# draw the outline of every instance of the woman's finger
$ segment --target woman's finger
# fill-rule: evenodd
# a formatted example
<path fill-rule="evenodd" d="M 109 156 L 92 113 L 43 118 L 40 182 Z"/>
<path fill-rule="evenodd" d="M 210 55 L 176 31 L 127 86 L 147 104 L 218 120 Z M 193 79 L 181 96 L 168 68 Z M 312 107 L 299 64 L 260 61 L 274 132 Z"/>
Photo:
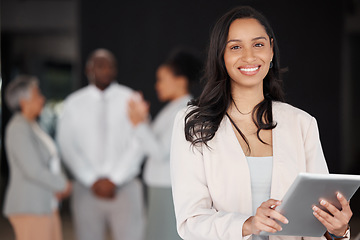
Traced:
<path fill-rule="evenodd" d="M 320 201 L 320 205 L 324 206 L 333 216 L 337 216 L 337 215 L 341 214 L 340 210 L 336 207 L 327 201 L 323 199 Z"/>
<path fill-rule="evenodd" d="M 331 224 L 334 220 L 333 216 L 332 216 L 328 213 L 324 211 L 318 207 L 317 206 L 313 206 L 313 211 L 323 219 L 329 223 Z"/>
<path fill-rule="evenodd" d="M 270 199 L 262 203 L 260 207 L 267 208 L 275 208 L 277 206 L 281 205 L 281 201 L 273 199 Z"/>
<path fill-rule="evenodd" d="M 263 231 L 271 233 L 276 233 L 277 231 L 277 230 L 271 227 L 264 225 L 263 225 L 259 227 L 254 234 L 259 235 L 261 231 Z"/>
<path fill-rule="evenodd" d="M 260 213 L 266 216 L 266 217 L 275 219 L 285 224 L 289 223 L 288 222 L 288 220 L 280 213 L 275 210 L 277 206 L 281 205 L 281 201 L 276 200 L 272 199 L 270 199 L 267 201 L 262 203 L 262 204 L 258 209 L 259 212 L 260 210 Z"/>
<path fill-rule="evenodd" d="M 342 210 L 337 209 L 336 207 L 327 201 L 325 200 L 321 200 L 320 203 L 323 206 L 333 215 L 335 219 L 332 221 L 336 220 L 343 224 L 347 224 L 349 221 L 352 215 L 352 212 L 348 203 L 344 197 L 340 194 L 336 194 L 338 195 L 338 199 L 340 203 L 342 206 Z"/>
<path fill-rule="evenodd" d="M 280 213 L 275 210 L 271 209 L 270 208 L 269 217 L 271 218 L 279 221 L 285 224 L 288 224 L 289 222 L 287 218 Z"/>
<path fill-rule="evenodd" d="M 327 229 L 333 229 L 333 227 L 331 223 L 332 222 L 330 222 L 324 218 L 316 211 L 314 211 L 313 214 L 325 227 Z"/>
<path fill-rule="evenodd" d="M 336 235 L 341 235 L 344 232 L 348 225 L 348 221 L 345 218 L 340 212 L 340 214 L 336 216 L 332 216 L 328 213 L 315 206 L 313 208 L 314 212 L 313 213 L 316 218 L 326 227 L 329 232 L 331 232 Z M 341 234 L 337 234 L 340 233 L 342 233 Z"/>
<path fill-rule="evenodd" d="M 264 226 L 266 226 L 277 231 L 281 231 L 282 229 L 281 225 L 273 219 L 269 218 L 265 218 L 264 220 L 263 218 L 263 222 Z"/>
<path fill-rule="evenodd" d="M 330 221 L 319 214 L 317 213 L 319 212 L 314 211 L 313 213 L 316 218 L 326 227 L 327 231 L 336 235 L 341 236 L 345 233 L 347 228 L 348 228 L 348 223 L 339 221 L 334 217 L 333 216 L 332 221 Z"/>
<path fill-rule="evenodd" d="M 337 198 L 339 201 L 342 207 L 342 211 L 340 211 L 348 217 L 347 221 L 348 220 L 349 221 L 353 214 L 351 210 L 349 201 L 347 201 L 345 197 L 340 193 L 338 192 L 337 194 Z"/>
<path fill-rule="evenodd" d="M 258 234 L 262 231 L 264 231 L 274 233 L 281 230 L 281 226 L 276 223 L 275 221 L 265 217 L 255 216 L 252 223 L 253 227 L 253 234 Z"/>

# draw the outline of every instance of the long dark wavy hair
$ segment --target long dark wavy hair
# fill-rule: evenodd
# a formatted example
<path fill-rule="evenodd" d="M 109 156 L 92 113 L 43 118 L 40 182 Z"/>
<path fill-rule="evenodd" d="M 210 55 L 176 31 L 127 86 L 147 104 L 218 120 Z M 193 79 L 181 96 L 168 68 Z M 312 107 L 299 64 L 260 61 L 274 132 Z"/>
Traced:
<path fill-rule="evenodd" d="M 226 70 L 224 59 L 224 54 L 230 25 L 234 20 L 244 18 L 250 18 L 258 20 L 260 24 L 264 27 L 267 34 L 272 42 L 274 55 L 272 60 L 273 64 L 263 81 L 263 88 L 264 100 L 254 107 L 252 117 L 254 122 L 257 127 L 257 137 L 262 143 L 267 144 L 260 138 L 259 133 L 262 129 L 266 130 L 275 128 L 277 124 L 273 121 L 272 110 L 272 101 L 284 101 L 283 85 L 280 76 L 280 71 L 279 52 L 277 42 L 273 31 L 267 19 L 259 12 L 248 6 L 243 6 L 232 9 L 219 19 L 214 26 L 211 34 L 206 63 L 202 80 L 205 85 L 200 97 L 190 102 L 189 105 L 193 106 L 185 118 L 185 134 L 186 140 L 191 142 L 193 146 L 201 144 L 205 144 L 213 138 L 232 101 L 230 78 Z M 248 142 L 245 136 L 239 131 L 242 137 L 250 150 Z"/>

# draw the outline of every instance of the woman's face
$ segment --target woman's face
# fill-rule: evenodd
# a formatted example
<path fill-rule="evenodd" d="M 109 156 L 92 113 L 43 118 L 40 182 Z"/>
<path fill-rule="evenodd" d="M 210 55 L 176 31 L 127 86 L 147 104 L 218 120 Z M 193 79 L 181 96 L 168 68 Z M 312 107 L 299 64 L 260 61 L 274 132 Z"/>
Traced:
<path fill-rule="evenodd" d="M 30 94 L 29 98 L 25 99 L 22 100 L 22 105 L 23 111 L 25 107 L 29 113 L 30 111 L 32 115 L 36 117 L 39 116 L 42 110 L 43 106 L 45 102 L 45 98 L 44 97 L 41 93 L 40 89 L 35 85 L 36 86 L 32 86 L 30 90 Z"/>
<path fill-rule="evenodd" d="M 181 90 L 181 86 L 179 85 L 181 80 L 176 76 L 174 74 L 172 70 L 167 66 L 161 65 L 158 69 L 156 73 L 156 82 L 155 87 L 158 97 L 158 99 L 162 102 L 170 101 L 176 98 L 178 91 Z"/>
<path fill-rule="evenodd" d="M 245 19 L 238 19 L 232 22 L 230 26 L 224 56 L 224 60 L 227 71 L 231 79 L 231 87 L 244 87 L 248 88 L 257 87 L 262 87 L 263 81 L 269 70 L 270 62 L 273 56 L 272 39 L 269 39 L 264 27 L 255 19 L 249 18 Z"/>

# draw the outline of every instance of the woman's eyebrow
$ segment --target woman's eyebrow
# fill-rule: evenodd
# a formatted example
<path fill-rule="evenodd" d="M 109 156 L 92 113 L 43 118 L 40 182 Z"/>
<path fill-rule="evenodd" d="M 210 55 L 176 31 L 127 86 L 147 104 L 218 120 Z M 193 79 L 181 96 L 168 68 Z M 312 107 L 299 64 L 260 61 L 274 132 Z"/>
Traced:
<path fill-rule="evenodd" d="M 262 39 L 267 40 L 267 38 L 262 36 L 254 38 L 250 41 L 254 41 Z M 238 39 L 231 39 L 227 41 L 227 43 L 234 42 L 242 42 L 242 40 Z"/>
<path fill-rule="evenodd" d="M 267 40 L 267 38 L 263 36 L 258 37 L 254 38 L 253 37 L 252 41 L 263 39 L 263 40 Z"/>

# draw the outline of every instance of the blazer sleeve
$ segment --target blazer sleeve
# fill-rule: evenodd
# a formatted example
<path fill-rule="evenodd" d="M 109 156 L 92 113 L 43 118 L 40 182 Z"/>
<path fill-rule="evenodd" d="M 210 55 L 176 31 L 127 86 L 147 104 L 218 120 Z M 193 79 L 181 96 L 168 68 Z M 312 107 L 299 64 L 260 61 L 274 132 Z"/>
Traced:
<path fill-rule="evenodd" d="M 323 152 L 320 140 L 319 132 L 317 123 L 316 119 L 312 117 L 309 127 L 306 134 L 305 143 L 306 165 L 306 171 L 312 173 L 314 173 L 329 174 L 325 158 Z M 320 237 L 304 237 L 304 240 L 326 240 L 326 236 L 322 236 Z"/>
<path fill-rule="evenodd" d="M 144 153 L 149 156 L 153 159 L 159 161 L 163 160 L 162 153 L 164 152 L 164 148 L 161 145 L 161 143 L 156 137 L 152 131 L 151 128 L 148 123 L 141 123 L 140 125 L 135 128 L 135 132 L 136 136 L 139 140 L 143 149 Z"/>
<path fill-rule="evenodd" d="M 157 137 L 151 128 L 148 123 L 141 123 L 136 129 L 136 135 L 139 140 L 145 154 L 150 157 L 152 161 L 155 161 L 160 163 L 169 161 L 169 157 L 171 145 L 171 140 L 173 125 L 169 126 L 164 126 L 162 133 L 162 137 Z M 174 119 L 168 119 L 172 123 Z"/>
<path fill-rule="evenodd" d="M 42 157 L 37 149 L 39 147 L 31 136 L 29 127 L 25 125 L 21 124 L 12 125 L 7 133 L 7 147 L 8 155 L 14 162 L 19 169 L 22 174 L 30 181 L 32 181 L 39 185 L 40 185 L 49 190 L 54 192 L 58 192 L 64 190 L 66 186 L 66 178 L 62 175 L 57 175 L 51 172 L 48 166 L 43 162 L 41 160 Z"/>
<path fill-rule="evenodd" d="M 306 171 L 312 173 L 320 173 L 327 174 L 328 170 L 325 158 L 323 152 L 320 140 L 318 126 L 315 118 L 312 117 L 309 127 L 306 134 L 304 148 L 305 146 L 306 162 Z"/>
<path fill-rule="evenodd" d="M 171 149 L 171 169 L 172 187 L 178 233 L 184 239 L 210 240 L 221 239 L 242 239 L 242 230 L 243 223 L 251 216 L 249 216 L 234 212 L 217 211 L 213 206 L 211 194 L 207 185 L 207 178 L 205 169 L 203 156 L 197 148 L 192 147 L 190 142 L 186 141 L 184 131 L 184 119 L 185 113 L 182 111 L 177 114 L 174 124 Z M 243 239 L 247 239 L 248 236 Z"/>

